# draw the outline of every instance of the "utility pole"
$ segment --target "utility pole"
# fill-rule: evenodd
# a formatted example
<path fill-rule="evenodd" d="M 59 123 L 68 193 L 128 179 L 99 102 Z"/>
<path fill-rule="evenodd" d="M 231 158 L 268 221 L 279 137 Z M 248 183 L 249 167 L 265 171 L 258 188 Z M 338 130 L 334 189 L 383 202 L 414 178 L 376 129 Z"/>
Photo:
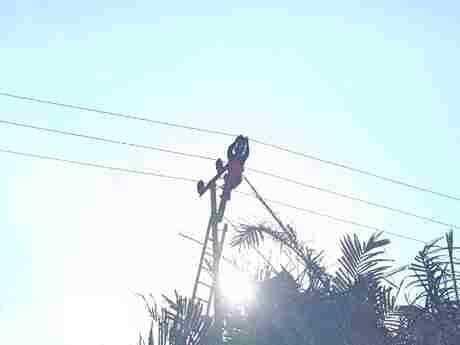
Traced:
<path fill-rule="evenodd" d="M 207 185 L 202 181 L 198 182 L 197 189 L 200 197 L 209 191 L 211 208 L 210 215 L 204 239 L 199 263 L 193 289 L 192 298 L 192 302 L 199 302 L 205 305 L 206 315 L 210 316 L 211 304 L 214 304 L 214 325 L 216 345 L 222 344 L 222 338 L 223 318 L 221 305 L 220 286 L 220 260 L 227 230 L 227 223 L 222 228 L 220 225 L 224 215 L 227 201 L 229 200 L 231 191 L 238 186 L 242 179 L 242 173 L 244 168 L 244 164 L 249 154 L 249 150 L 248 139 L 242 136 L 238 136 L 232 144 L 228 147 L 227 154 L 228 161 L 225 166 L 220 158 L 216 162 L 216 166 L 217 174 L 208 181 Z M 223 190 L 220 200 L 219 205 L 217 205 L 217 182 L 223 177 L 224 181 Z M 203 296 L 203 290 L 207 290 Z"/>

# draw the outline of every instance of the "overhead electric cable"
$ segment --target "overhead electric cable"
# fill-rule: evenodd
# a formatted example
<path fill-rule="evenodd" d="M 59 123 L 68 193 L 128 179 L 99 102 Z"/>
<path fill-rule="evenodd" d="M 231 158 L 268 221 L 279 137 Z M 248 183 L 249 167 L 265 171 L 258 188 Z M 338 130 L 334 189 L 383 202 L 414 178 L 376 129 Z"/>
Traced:
<path fill-rule="evenodd" d="M 0 92 L 0 96 L 21 100 L 44 104 L 97 113 L 109 116 L 145 122 L 156 125 L 160 125 L 184 129 L 194 131 L 230 137 L 235 137 L 236 134 L 224 131 L 203 128 L 165 121 L 155 120 L 149 118 L 118 112 L 113 112 L 85 106 L 76 105 L 50 100 L 4 92 Z M 388 177 L 366 170 L 330 160 L 324 159 L 319 157 L 278 145 L 270 143 L 251 137 L 251 141 L 260 145 L 273 149 L 284 152 L 328 165 L 337 167 L 384 181 L 415 190 L 415 191 L 427 193 L 455 201 L 460 201 L 460 196 L 437 191 L 427 187 L 419 186 L 396 179 Z"/>
<path fill-rule="evenodd" d="M 108 170 L 147 176 L 159 177 L 179 181 L 196 183 L 198 181 L 191 178 L 164 174 L 150 171 L 132 169 L 116 167 L 96 163 L 81 161 L 65 159 L 57 157 L 38 154 L 18 151 L 8 149 L 0 148 L 0 153 L 4 153 L 24 157 L 44 160 L 61 162 L 62 163 Z M 374 231 L 383 232 L 404 239 L 426 244 L 427 242 L 411 237 L 384 230 L 377 227 L 334 216 L 305 208 L 295 206 L 285 202 L 266 198 L 263 200 L 276 204 L 299 211 L 319 216 L 328 218 L 335 221 Z M 252 198 L 256 197 L 254 195 L 236 190 L 235 192 Z"/>
<path fill-rule="evenodd" d="M 77 137 L 95 141 L 132 147 L 137 149 L 141 149 L 162 152 L 190 158 L 215 161 L 217 159 L 212 157 L 198 154 L 184 152 L 155 146 L 133 143 L 121 140 L 110 138 L 90 135 L 79 133 L 72 131 L 67 131 L 51 128 L 38 126 L 27 123 L 0 119 L 0 124 L 37 130 L 49 133 Z M 424 221 L 433 223 L 451 228 L 460 229 L 460 226 L 441 221 L 434 218 L 420 215 L 413 212 L 386 205 L 360 198 L 352 195 L 339 192 L 310 184 L 276 174 L 248 167 L 250 168 L 245 169 L 251 172 L 287 182 L 306 188 L 333 195 L 342 198 L 365 204 L 372 207 L 380 208 Z"/>
<path fill-rule="evenodd" d="M 59 162 L 64 163 L 95 168 L 103 169 L 133 174 L 151 176 L 182 181 L 186 182 L 190 182 L 197 183 L 197 180 L 191 178 L 175 176 L 149 171 L 132 169 L 116 167 L 96 163 L 81 161 L 65 159 L 57 157 L 50 156 L 32 153 L 18 151 L 0 148 L 0 152 L 15 155 L 26 157 Z"/>
<path fill-rule="evenodd" d="M 372 226 L 343 218 L 324 213 L 309 209 L 301 207 L 296 206 L 282 201 L 267 198 L 263 198 L 264 202 L 268 202 L 310 214 L 321 217 L 324 217 L 332 220 L 368 230 L 386 233 L 393 236 L 408 240 L 415 241 L 419 243 L 426 244 L 427 242 L 411 237 L 397 233 L 391 232 L 380 228 L 375 226 Z M 233 192 L 244 195 L 250 197 L 255 197 L 252 194 L 244 192 L 238 191 Z"/>

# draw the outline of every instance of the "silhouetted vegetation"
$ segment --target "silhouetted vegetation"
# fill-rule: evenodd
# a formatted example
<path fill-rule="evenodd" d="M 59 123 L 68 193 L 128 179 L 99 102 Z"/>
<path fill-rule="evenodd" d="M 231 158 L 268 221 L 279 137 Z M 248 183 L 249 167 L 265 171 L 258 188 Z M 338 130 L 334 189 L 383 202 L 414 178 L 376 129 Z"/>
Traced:
<path fill-rule="evenodd" d="M 278 273 L 268 266 L 256 283 L 256 295 L 254 301 L 240 309 L 227 304 L 224 325 L 224 343 L 235 345 L 393 345 L 460 345 L 460 308 L 458 282 L 460 262 L 456 256 L 452 230 L 445 237 L 424 246 L 416 255 L 413 263 L 407 266 L 394 268 L 393 262 L 384 257 L 384 248 L 390 244 L 389 240 L 382 238 L 382 233 L 375 233 L 363 242 L 355 235 L 345 235 L 340 242 L 341 255 L 335 272 L 328 272 L 323 263 L 323 253 L 311 248 L 301 240 L 294 229 L 287 227 L 280 231 L 264 225 L 242 225 L 237 235 L 233 238 L 232 245 L 249 252 L 268 240 L 282 245 L 285 253 L 298 267 L 296 276 L 282 268 Z M 155 323 L 160 335 L 155 344 L 159 345 L 212 344 L 211 329 L 212 321 L 201 316 L 202 307 L 176 295 L 176 302 L 168 300 L 169 306 L 159 314 L 151 308 L 152 326 L 149 339 L 144 343 L 154 345 L 153 332 Z M 397 275 L 404 277 L 395 281 Z"/>

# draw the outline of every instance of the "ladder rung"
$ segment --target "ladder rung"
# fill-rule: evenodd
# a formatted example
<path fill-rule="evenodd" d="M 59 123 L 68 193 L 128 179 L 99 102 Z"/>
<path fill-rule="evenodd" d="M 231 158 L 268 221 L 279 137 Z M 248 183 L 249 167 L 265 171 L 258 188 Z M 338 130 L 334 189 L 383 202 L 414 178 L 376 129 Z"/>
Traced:
<path fill-rule="evenodd" d="M 209 302 L 199 297 L 195 297 L 198 298 L 196 299 L 202 302 L 208 304 L 206 303 L 210 303 Z"/>
<path fill-rule="evenodd" d="M 208 267 L 204 266 L 203 267 L 202 269 L 208 272 L 211 272 L 212 273 L 211 269 L 210 271 Z"/>
<path fill-rule="evenodd" d="M 200 281 L 198 281 L 198 283 L 211 289 L 214 288 L 212 286 L 204 282 Z"/>
<path fill-rule="evenodd" d="M 214 268 L 214 263 L 209 260 L 208 260 L 204 261 L 204 263 L 203 268 L 208 271 L 213 272 Z"/>
<path fill-rule="evenodd" d="M 212 262 L 210 261 L 214 261 L 214 255 L 211 253 L 205 253 L 205 256 L 206 260 Z"/>

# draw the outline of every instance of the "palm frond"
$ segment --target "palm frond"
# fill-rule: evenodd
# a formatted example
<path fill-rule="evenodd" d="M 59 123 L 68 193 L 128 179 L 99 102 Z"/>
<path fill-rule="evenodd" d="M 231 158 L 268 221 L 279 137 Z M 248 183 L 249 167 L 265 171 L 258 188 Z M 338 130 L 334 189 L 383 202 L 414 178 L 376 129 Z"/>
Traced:
<path fill-rule="evenodd" d="M 241 230 L 237 230 L 237 234 L 232 238 L 231 244 L 233 247 L 246 248 L 248 249 L 253 247 L 255 248 L 259 247 L 264 240 L 264 232 L 265 228 L 262 226 L 253 226 L 243 225 Z"/>
<path fill-rule="evenodd" d="M 391 260 L 379 258 L 384 252 L 381 248 L 389 244 L 389 240 L 385 239 L 379 239 L 382 233 L 375 233 L 365 242 L 360 242 L 357 235 L 346 235 L 341 241 L 342 256 L 339 260 L 340 266 L 333 281 L 339 290 L 345 291 L 351 288 L 362 280 L 378 281 L 384 277 L 384 273 L 389 267 L 380 264 Z"/>
<path fill-rule="evenodd" d="M 150 304 L 144 295 L 138 295 L 143 298 L 147 305 L 147 309 L 152 319 L 151 324 L 146 343 L 144 339 L 141 335 L 139 339 L 139 344 L 146 345 L 154 345 L 154 324 L 157 324 L 157 345 L 197 345 L 202 344 L 206 336 L 211 323 L 211 319 L 203 314 L 203 305 L 200 303 L 196 303 L 185 297 L 180 296 L 175 290 L 175 300 L 169 298 L 163 295 L 165 301 L 167 306 L 158 311 L 156 302 Z"/>
<path fill-rule="evenodd" d="M 458 286 L 457 281 L 457 273 L 455 267 L 458 263 L 455 258 L 454 255 L 454 247 L 455 249 L 453 242 L 453 230 L 450 230 L 446 235 L 446 240 L 448 256 L 450 268 L 450 272 L 453 284 L 453 287 L 457 304 L 460 303 Z"/>
<path fill-rule="evenodd" d="M 316 286 L 329 287 L 329 277 L 326 273 L 325 269 L 321 264 L 323 256 L 323 252 L 317 252 L 309 247 L 303 242 L 299 238 L 295 230 L 289 226 L 285 226 L 283 231 L 277 231 L 264 224 L 256 225 L 250 225 L 242 224 L 240 229 L 233 239 L 232 246 L 250 248 L 259 246 L 264 241 L 265 237 L 269 237 L 277 243 L 281 244 L 291 252 L 296 258 L 300 264 L 304 266 L 303 273 L 298 277 L 303 278 L 308 275 L 308 286 Z"/>
<path fill-rule="evenodd" d="M 150 345 L 154 345 L 154 339 L 153 330 L 154 324 L 152 320 L 150 327 L 148 338 L 148 340 L 147 344 Z"/>
<path fill-rule="evenodd" d="M 425 304 L 428 308 L 437 306 L 442 304 L 449 298 L 449 294 L 452 292 L 452 288 L 446 284 L 448 277 L 448 265 L 443 262 L 443 249 L 436 245 L 440 238 L 428 244 L 419 252 L 415 258 L 415 262 L 410 267 L 412 274 L 408 277 L 412 280 L 407 287 L 421 288 L 422 291 L 413 302 L 417 303 L 421 300 L 425 300 Z"/>

